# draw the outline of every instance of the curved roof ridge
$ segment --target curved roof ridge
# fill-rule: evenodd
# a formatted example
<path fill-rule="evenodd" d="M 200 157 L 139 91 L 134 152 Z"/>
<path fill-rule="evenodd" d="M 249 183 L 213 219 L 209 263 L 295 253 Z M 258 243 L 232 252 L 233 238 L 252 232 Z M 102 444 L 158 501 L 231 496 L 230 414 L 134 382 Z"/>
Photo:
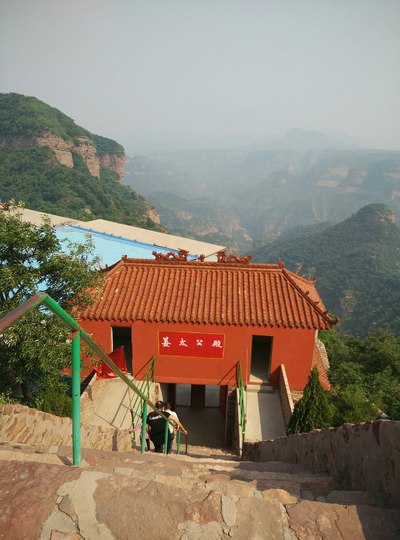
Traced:
<path fill-rule="evenodd" d="M 334 319 L 330 317 L 327 309 L 323 310 L 319 307 L 319 301 L 317 302 L 310 297 L 310 291 L 306 291 L 300 287 L 296 281 L 296 278 L 301 278 L 301 280 L 308 284 L 315 290 L 315 281 L 309 280 L 298 275 L 284 268 L 282 272 L 287 278 L 290 283 L 294 286 L 307 302 L 309 304 L 328 322 L 331 324 L 336 324 L 340 320 L 337 318 Z"/>
<path fill-rule="evenodd" d="M 225 262 L 213 261 L 196 259 L 194 260 L 176 260 L 172 259 L 166 260 L 146 259 L 142 258 L 132 258 L 125 255 L 121 257 L 121 259 L 114 264 L 103 269 L 105 271 L 110 270 L 117 266 L 119 263 L 124 264 L 135 264 L 143 266 L 148 265 L 166 266 L 170 265 L 174 267 L 180 266 L 187 267 L 203 268 L 207 267 L 216 268 L 234 268 L 246 270 L 253 269 L 255 270 L 260 269 L 281 270 L 285 267 L 280 263 L 251 263 L 233 262 L 229 261 Z"/>

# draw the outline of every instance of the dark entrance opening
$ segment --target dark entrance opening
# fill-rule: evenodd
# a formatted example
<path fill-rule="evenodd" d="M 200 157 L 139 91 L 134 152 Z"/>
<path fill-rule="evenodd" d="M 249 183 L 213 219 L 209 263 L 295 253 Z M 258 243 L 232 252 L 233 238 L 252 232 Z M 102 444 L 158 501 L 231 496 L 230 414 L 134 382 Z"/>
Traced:
<path fill-rule="evenodd" d="M 175 410 L 180 420 L 189 433 L 189 444 L 191 445 L 208 447 L 213 448 L 221 448 L 225 446 L 225 410 L 221 408 L 221 391 L 226 398 L 226 388 L 215 385 L 202 385 L 176 384 L 175 389 L 169 392 L 170 398 L 175 390 Z"/>
<path fill-rule="evenodd" d="M 269 381 L 271 358 L 273 337 L 269 336 L 253 335 L 252 338 L 251 364 L 250 375 L 250 381 L 255 382 L 265 382 Z"/>
<path fill-rule="evenodd" d="M 132 374 L 133 373 L 132 358 L 132 340 L 131 327 L 122 327 L 116 326 L 112 328 L 112 336 L 113 350 L 114 350 L 122 346 L 124 347 L 125 358 L 126 362 L 127 371 Z"/>

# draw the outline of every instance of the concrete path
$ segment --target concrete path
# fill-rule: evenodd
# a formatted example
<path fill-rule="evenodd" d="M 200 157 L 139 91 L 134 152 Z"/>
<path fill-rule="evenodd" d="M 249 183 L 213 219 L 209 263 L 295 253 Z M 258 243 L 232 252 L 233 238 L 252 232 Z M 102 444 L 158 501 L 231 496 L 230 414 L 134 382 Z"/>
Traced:
<path fill-rule="evenodd" d="M 258 385 L 248 385 L 247 390 L 246 414 L 247 418 L 245 439 L 255 441 L 265 440 L 285 436 L 285 427 L 278 393 L 268 386 Z"/>

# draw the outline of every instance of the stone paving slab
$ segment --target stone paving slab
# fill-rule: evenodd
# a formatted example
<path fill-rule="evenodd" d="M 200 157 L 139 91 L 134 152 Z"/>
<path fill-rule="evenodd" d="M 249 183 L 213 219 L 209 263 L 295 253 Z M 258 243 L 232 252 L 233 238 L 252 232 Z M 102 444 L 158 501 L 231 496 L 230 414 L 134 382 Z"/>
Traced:
<path fill-rule="evenodd" d="M 80 469 L 47 463 L 27 462 L 7 460 L 1 459 L 0 489 L 0 539 L 9 540 L 39 539 L 42 526 L 53 509 L 57 501 L 57 490 L 66 483 L 78 479 L 81 473 Z"/>

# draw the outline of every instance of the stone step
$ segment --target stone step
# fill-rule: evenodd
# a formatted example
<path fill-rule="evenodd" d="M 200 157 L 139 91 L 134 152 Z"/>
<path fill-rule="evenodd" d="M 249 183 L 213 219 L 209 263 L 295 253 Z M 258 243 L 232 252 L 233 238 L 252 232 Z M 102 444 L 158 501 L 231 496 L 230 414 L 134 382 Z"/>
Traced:
<path fill-rule="evenodd" d="M 217 482 L 220 490 L 224 491 L 238 488 L 243 494 L 246 490 L 252 493 L 256 490 L 261 492 L 272 489 L 279 489 L 284 490 L 299 500 L 304 490 L 307 500 L 314 500 L 318 497 L 328 495 L 333 489 L 333 483 L 331 478 L 325 474 L 317 474 L 309 472 L 302 465 L 277 462 L 260 463 L 244 462 L 221 453 L 208 456 L 159 455 L 152 452 L 141 454 L 135 451 L 129 452 L 110 452 L 102 450 L 88 449 L 81 449 L 82 467 L 115 473 L 123 469 L 127 475 L 137 474 L 133 471 L 143 472 L 143 464 L 149 465 L 154 463 L 161 464 L 169 476 L 181 476 L 182 470 L 191 471 L 189 478 L 211 482 Z M 72 465 L 72 449 L 68 447 L 37 447 L 26 445 L 10 445 L 4 443 L 0 445 L 0 461 L 12 459 L 16 461 L 42 463 L 57 465 Z M 225 484 L 235 480 L 237 486 L 228 489 Z"/>
<path fill-rule="evenodd" d="M 247 392 L 264 393 L 277 393 L 277 390 L 272 386 L 268 384 L 263 383 L 265 384 L 253 383 L 249 382 L 246 388 Z"/>
<path fill-rule="evenodd" d="M 328 474 L 311 472 L 299 464 L 276 462 L 259 463 L 242 461 L 225 450 L 188 445 L 188 456 L 149 453 L 141 454 L 124 441 L 123 435 L 112 429 L 94 426 L 82 428 L 82 440 L 90 447 L 100 440 L 102 448 L 82 448 L 82 463 L 80 467 L 72 467 L 72 446 L 61 441 L 71 441 L 71 424 L 69 419 L 61 419 L 23 407 L 3 407 L 0 428 L 0 538 L 53 540 L 57 539 L 98 538 L 111 539 L 157 537 L 161 539 L 200 540 L 269 538 L 282 540 L 309 539 L 400 538 L 400 510 L 380 508 L 379 503 L 364 492 L 339 491 Z M 116 444 L 104 446 L 114 435 Z"/>
<path fill-rule="evenodd" d="M 306 492 L 306 498 L 311 501 L 332 491 L 334 486 L 331 478 L 325 474 L 308 472 L 302 465 L 277 462 L 259 463 L 243 462 L 237 457 L 222 451 L 208 454 L 210 455 L 193 454 L 198 448 L 189 448 L 189 456 L 172 454 L 168 456 L 160 455 L 150 452 L 141 455 L 138 451 L 126 452 L 114 452 L 92 449 L 81 449 L 82 467 L 94 467 L 100 470 L 114 473 L 121 468 L 128 470 L 142 469 L 143 463 L 150 463 L 166 459 L 162 463 L 170 476 L 176 474 L 180 477 L 182 468 L 192 471 L 192 477 L 200 478 L 206 475 L 211 475 L 211 481 L 218 479 L 220 489 L 224 490 L 223 484 L 233 480 L 246 483 L 250 488 L 251 493 L 255 490 L 262 491 L 273 489 L 281 489 L 300 499 L 302 491 Z M 65 465 L 72 465 L 72 449 L 68 447 L 37 447 L 30 445 L 0 443 L 0 460 L 12 459 L 18 461 Z"/>
<path fill-rule="evenodd" d="M 198 458 L 187 456 L 166 456 L 154 453 L 118 452 L 90 449 L 82 449 L 82 467 L 66 466 L 71 456 L 71 447 L 52 447 L 50 455 L 31 446 L 1 444 L 0 449 L 0 492 L 7 495 L 0 498 L 0 538 L 53 540 L 57 538 L 98 538 L 111 539 L 156 537 L 162 539 L 178 538 L 184 540 L 269 538 L 274 539 L 325 539 L 398 538 L 400 534 L 400 511 L 350 503 L 349 493 L 340 492 L 349 504 L 328 503 L 330 497 L 337 500 L 338 492 L 333 490 L 323 495 L 318 494 L 331 488 L 329 477 L 308 472 L 302 465 L 276 462 L 254 463 L 229 460 L 216 457 Z M 308 491 L 316 500 L 302 499 L 302 494 Z M 37 461 L 46 457 L 51 458 L 51 462 Z"/>

